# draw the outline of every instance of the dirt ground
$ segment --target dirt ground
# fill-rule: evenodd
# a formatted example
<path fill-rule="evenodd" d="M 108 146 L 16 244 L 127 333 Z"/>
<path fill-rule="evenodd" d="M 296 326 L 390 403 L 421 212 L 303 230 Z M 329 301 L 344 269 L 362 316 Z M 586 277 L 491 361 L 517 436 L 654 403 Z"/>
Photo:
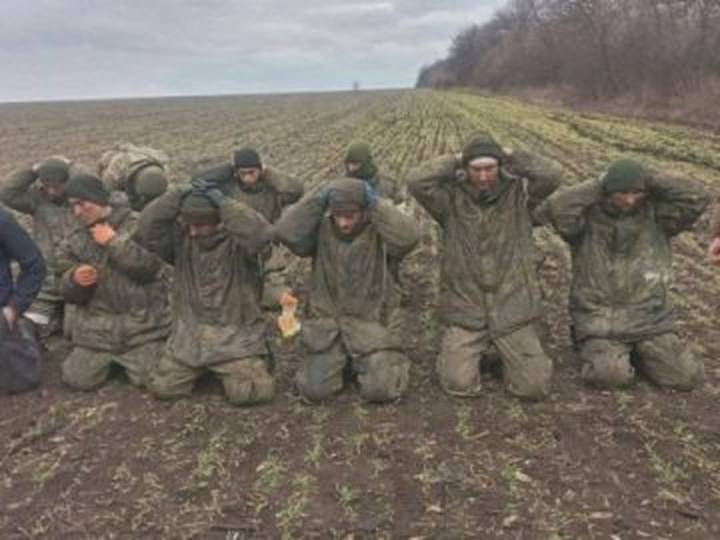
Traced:
<path fill-rule="evenodd" d="M 438 260 L 437 230 L 420 208 L 410 206 L 424 230 L 422 246 L 405 263 L 408 352 L 414 364 L 409 395 L 396 405 L 366 406 L 351 387 L 327 405 L 305 406 L 294 393 L 291 380 L 300 360 L 295 343 L 275 341 L 279 393 L 271 405 L 238 409 L 224 402 L 217 382 L 203 379 L 192 399 L 161 403 L 129 385 L 121 372 L 98 392 L 74 393 L 60 382 L 60 365 L 69 345 L 55 338 L 45 364 L 43 386 L 28 394 L 0 397 L 0 539 L 39 538 L 280 538 L 551 539 L 720 538 L 720 338 L 715 322 L 720 271 L 704 262 L 707 220 L 675 242 L 678 331 L 706 364 L 707 379 L 703 387 L 689 394 L 660 390 L 643 381 L 626 391 L 604 392 L 583 387 L 567 332 L 568 253 L 550 231 L 537 231 L 538 259 L 547 309 L 541 328 L 557 370 L 550 399 L 533 405 L 509 397 L 498 379 L 488 372 L 483 396 L 476 399 L 449 398 L 439 390 L 433 368 L 441 329 L 435 314 Z M 158 147 L 170 154 L 179 181 L 200 163 L 228 158 L 237 145 L 258 146 L 267 162 L 300 175 L 309 186 L 332 176 L 350 139 L 361 138 L 371 142 L 383 170 L 399 177 L 419 161 L 460 148 L 460 141 L 475 129 L 490 129 L 504 144 L 541 153 L 562 166 L 569 184 L 600 172 L 608 160 L 624 153 L 701 180 L 716 193 L 720 180 L 720 137 L 683 127 L 545 110 L 510 100 L 424 91 L 399 91 L 285 96 L 262 96 L 0 105 L 0 176 L 50 154 L 64 154 L 90 166 L 113 143 L 125 140 Z M 307 264 L 296 264 L 289 279 L 302 295 Z"/>

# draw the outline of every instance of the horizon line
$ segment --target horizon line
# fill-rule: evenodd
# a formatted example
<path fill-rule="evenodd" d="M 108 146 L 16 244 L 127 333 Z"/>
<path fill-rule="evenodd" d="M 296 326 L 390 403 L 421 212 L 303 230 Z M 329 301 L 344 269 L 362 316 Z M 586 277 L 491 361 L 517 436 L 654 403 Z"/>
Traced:
<path fill-rule="evenodd" d="M 415 87 L 373 87 L 367 88 L 351 89 L 346 88 L 338 89 L 277 91 L 265 92 L 202 94 L 177 94 L 155 95 L 119 96 L 72 97 L 52 98 L 43 98 L 24 100 L 8 100 L 0 99 L 0 105 L 52 104 L 67 103 L 93 102 L 116 101 L 143 100 L 185 98 L 206 98 L 239 97 L 280 96 L 306 94 L 341 93 L 355 93 L 375 91 L 411 90 Z"/>

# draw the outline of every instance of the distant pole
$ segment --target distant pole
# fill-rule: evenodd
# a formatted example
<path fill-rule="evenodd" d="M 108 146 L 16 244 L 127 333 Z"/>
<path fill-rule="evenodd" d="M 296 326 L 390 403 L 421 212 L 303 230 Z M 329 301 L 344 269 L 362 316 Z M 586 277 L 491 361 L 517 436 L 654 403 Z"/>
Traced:
<path fill-rule="evenodd" d="M 353 91 L 358 91 L 360 89 L 360 85 L 359 81 L 354 81 L 353 84 Z"/>

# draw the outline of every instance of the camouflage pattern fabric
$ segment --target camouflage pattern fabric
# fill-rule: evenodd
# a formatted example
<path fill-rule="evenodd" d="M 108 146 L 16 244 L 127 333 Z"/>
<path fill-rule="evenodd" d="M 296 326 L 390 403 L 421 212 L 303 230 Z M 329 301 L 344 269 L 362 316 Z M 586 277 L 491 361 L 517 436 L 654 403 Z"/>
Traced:
<path fill-rule="evenodd" d="M 410 362 L 402 352 L 402 335 L 393 333 L 384 314 L 390 280 L 388 268 L 399 263 L 417 244 L 419 237 L 416 224 L 385 199 L 379 198 L 376 208 L 369 210 L 369 223 L 351 238 L 342 238 L 336 233 L 330 216 L 326 214 L 322 191 L 316 189 L 287 211 L 274 227 L 274 236 L 298 256 L 314 258 L 308 312 L 309 320 L 303 322 L 302 339 L 307 355 L 297 377 L 299 390 L 310 400 L 324 399 L 342 387 L 343 380 L 339 374 L 346 366 L 357 379 L 363 397 L 375 401 L 395 400 L 406 388 Z"/>
<path fill-rule="evenodd" d="M 523 399 L 541 399 L 549 393 L 553 369 L 552 361 L 543 350 L 534 327 L 530 324 L 509 334 L 491 339 L 487 331 L 466 329 L 458 326 L 451 326 L 446 329 L 436 367 L 441 385 L 448 394 L 464 397 L 473 397 L 481 394 L 481 363 L 492 357 L 499 356 L 501 362 L 504 382 L 509 393 Z"/>
<path fill-rule="evenodd" d="M 270 223 L 276 223 L 285 207 L 298 201 L 303 196 L 304 186 L 298 179 L 276 168 L 268 166 L 264 167 L 257 185 L 247 188 L 241 185 L 235 176 L 235 170 L 232 163 L 228 162 L 201 171 L 193 176 L 213 179 L 218 182 L 226 195 L 242 202 L 261 214 Z M 286 270 L 289 258 L 288 251 L 278 246 L 268 246 L 261 254 L 262 271 L 264 284 L 264 292 L 262 302 L 263 307 L 271 309 L 279 307 L 279 298 L 287 288 L 286 279 Z"/>
<path fill-rule="evenodd" d="M 708 204 L 708 195 L 700 183 L 661 175 L 654 175 L 648 182 L 648 196 L 635 213 L 624 214 L 613 210 L 602 195 L 602 180 L 591 180 L 558 192 L 536 210 L 536 218 L 550 223 L 571 248 L 573 273 L 570 297 L 570 309 L 575 337 L 579 342 L 591 338 L 597 338 L 633 342 L 673 331 L 674 325 L 674 312 L 670 296 L 672 269 L 670 238 L 692 226 Z"/>
<path fill-rule="evenodd" d="M 549 195 L 557 187 L 557 180 L 549 178 L 519 178 L 502 171 L 504 185 L 492 202 L 480 204 L 465 178 L 455 156 L 443 156 L 410 171 L 407 182 L 409 191 L 440 225 L 442 229 L 441 293 L 440 308 L 443 319 L 448 324 L 476 330 L 488 330 L 492 339 L 512 332 L 536 320 L 540 313 L 540 291 L 535 269 L 530 207 Z"/>
<path fill-rule="evenodd" d="M 74 345 L 95 350 L 121 353 L 144 344 L 165 339 L 168 335 L 170 323 L 167 295 L 167 284 L 162 277 L 163 264 L 161 260 L 132 240 L 137 224 L 137 215 L 125 208 L 114 209 L 107 221 L 116 231 L 117 235 L 106 247 L 96 244 L 85 227 L 77 229 L 60 247 L 57 260 L 60 291 L 66 301 L 77 306 L 73 315 L 72 340 Z M 91 287 L 81 287 L 74 282 L 72 276 L 77 267 L 86 264 L 93 265 L 98 271 L 98 283 Z"/>
<path fill-rule="evenodd" d="M 588 338 L 581 345 L 579 354 L 582 362 L 582 378 L 586 383 L 603 388 L 617 388 L 627 386 L 633 382 L 635 377 L 635 367 L 648 379 L 659 386 L 673 388 L 679 390 L 691 390 L 704 379 L 704 367 L 701 361 L 693 356 L 689 350 L 685 348 L 676 334 L 672 332 L 668 332 L 632 343 L 614 340 L 595 338 Z"/>
<path fill-rule="evenodd" d="M 162 357 L 157 368 L 152 375 L 150 381 L 150 391 L 160 399 L 171 399 L 191 395 L 195 382 L 206 370 L 218 377 L 223 385 L 224 393 L 229 402 L 235 405 L 251 405 L 271 401 L 275 392 L 275 382 L 270 372 L 271 368 L 268 357 L 247 357 L 239 360 L 222 362 L 205 368 L 201 367 L 192 367 L 177 361 L 178 360 L 167 354 Z"/>
<path fill-rule="evenodd" d="M 106 186 L 114 191 L 128 192 L 128 182 L 139 170 L 149 165 L 158 165 L 169 174 L 169 158 L 164 152 L 148 147 L 137 146 L 130 143 L 120 143 L 114 148 L 103 153 L 98 163 L 98 175 Z"/>
<path fill-rule="evenodd" d="M 130 382 L 137 387 L 146 387 L 162 353 L 164 346 L 164 341 L 154 341 L 131 349 L 122 353 L 115 353 L 76 346 L 62 364 L 62 379 L 69 386 L 77 390 L 88 391 L 99 387 L 108 379 L 113 364 L 120 365 L 125 371 Z"/>
<path fill-rule="evenodd" d="M 0 200 L 9 208 L 32 217 L 33 223 L 33 237 L 43 255 L 48 270 L 41 290 L 26 314 L 40 325 L 42 338 L 62 327 L 64 301 L 58 291 L 56 279 L 57 270 L 56 253 L 58 247 L 79 225 L 68 203 L 55 204 L 47 198 L 36 181 L 39 175 L 30 168 L 25 168 L 15 172 L 7 178 L 0 189 Z"/>
<path fill-rule="evenodd" d="M 187 233 L 186 227 L 178 220 L 183 190 L 171 190 L 152 203 L 142 213 L 138 236 L 139 241 L 173 266 L 175 271 L 172 302 L 174 323 L 160 371 L 151 387 L 157 395 L 176 395 L 187 391 L 189 374 L 193 374 L 193 382 L 206 368 L 216 373 L 235 371 L 233 365 L 258 364 L 250 359 L 261 359 L 268 365 L 270 354 L 266 341 L 266 326 L 260 306 L 262 282 L 258 253 L 266 245 L 269 225 L 263 217 L 240 201 L 225 198 L 219 208 L 223 227 L 213 236 L 193 239 Z M 253 369 L 257 374 L 257 386 L 267 388 L 268 370 Z M 271 393 L 263 389 L 263 400 L 271 399 Z M 228 395 L 235 402 L 239 401 Z"/>
<path fill-rule="evenodd" d="M 420 166 L 409 172 L 407 183 L 410 192 L 438 223 L 442 230 L 441 286 L 440 311 L 447 328 L 436 366 L 443 386 L 448 392 L 464 395 L 476 395 L 480 390 L 479 367 L 481 359 L 493 348 L 499 350 L 508 391 L 525 398 L 539 398 L 547 393 L 552 372 L 552 363 L 543 350 L 531 325 L 539 318 L 541 311 L 539 283 L 536 274 L 532 230 L 531 209 L 556 189 L 559 181 L 549 167 L 539 167 L 539 158 L 524 158 L 535 165 L 500 170 L 498 183 L 491 193 L 478 191 L 468 184 L 458 156 L 443 156 Z M 522 177 L 512 175 L 517 171 L 527 175 Z"/>

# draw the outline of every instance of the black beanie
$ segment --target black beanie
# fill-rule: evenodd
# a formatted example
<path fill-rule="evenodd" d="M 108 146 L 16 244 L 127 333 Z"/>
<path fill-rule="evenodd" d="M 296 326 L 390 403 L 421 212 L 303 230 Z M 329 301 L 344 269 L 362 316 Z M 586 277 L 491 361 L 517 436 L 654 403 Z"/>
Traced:
<path fill-rule="evenodd" d="M 80 173 L 71 177 L 67 183 L 65 190 L 67 198 L 84 200 L 105 206 L 109 205 L 109 201 L 110 195 L 109 191 L 99 178 L 93 175 L 84 173 Z"/>
<path fill-rule="evenodd" d="M 465 145 L 462 152 L 462 163 L 463 167 L 467 167 L 470 162 L 477 158 L 487 157 L 491 157 L 502 163 L 504 156 L 503 150 L 491 135 L 482 132 L 472 135 Z"/>
<path fill-rule="evenodd" d="M 183 200 L 180 207 L 180 214 L 183 220 L 188 223 L 218 223 L 220 220 L 220 214 L 216 205 L 202 193 L 190 192 Z"/>
<path fill-rule="evenodd" d="M 41 182 L 54 182 L 65 183 L 69 177 L 69 166 L 65 161 L 54 158 L 50 158 L 40 164 L 37 170 L 38 177 Z"/>
<path fill-rule="evenodd" d="M 234 166 L 236 169 L 241 168 L 263 168 L 259 154 L 254 149 L 248 148 L 244 148 L 234 152 L 233 159 Z"/>

